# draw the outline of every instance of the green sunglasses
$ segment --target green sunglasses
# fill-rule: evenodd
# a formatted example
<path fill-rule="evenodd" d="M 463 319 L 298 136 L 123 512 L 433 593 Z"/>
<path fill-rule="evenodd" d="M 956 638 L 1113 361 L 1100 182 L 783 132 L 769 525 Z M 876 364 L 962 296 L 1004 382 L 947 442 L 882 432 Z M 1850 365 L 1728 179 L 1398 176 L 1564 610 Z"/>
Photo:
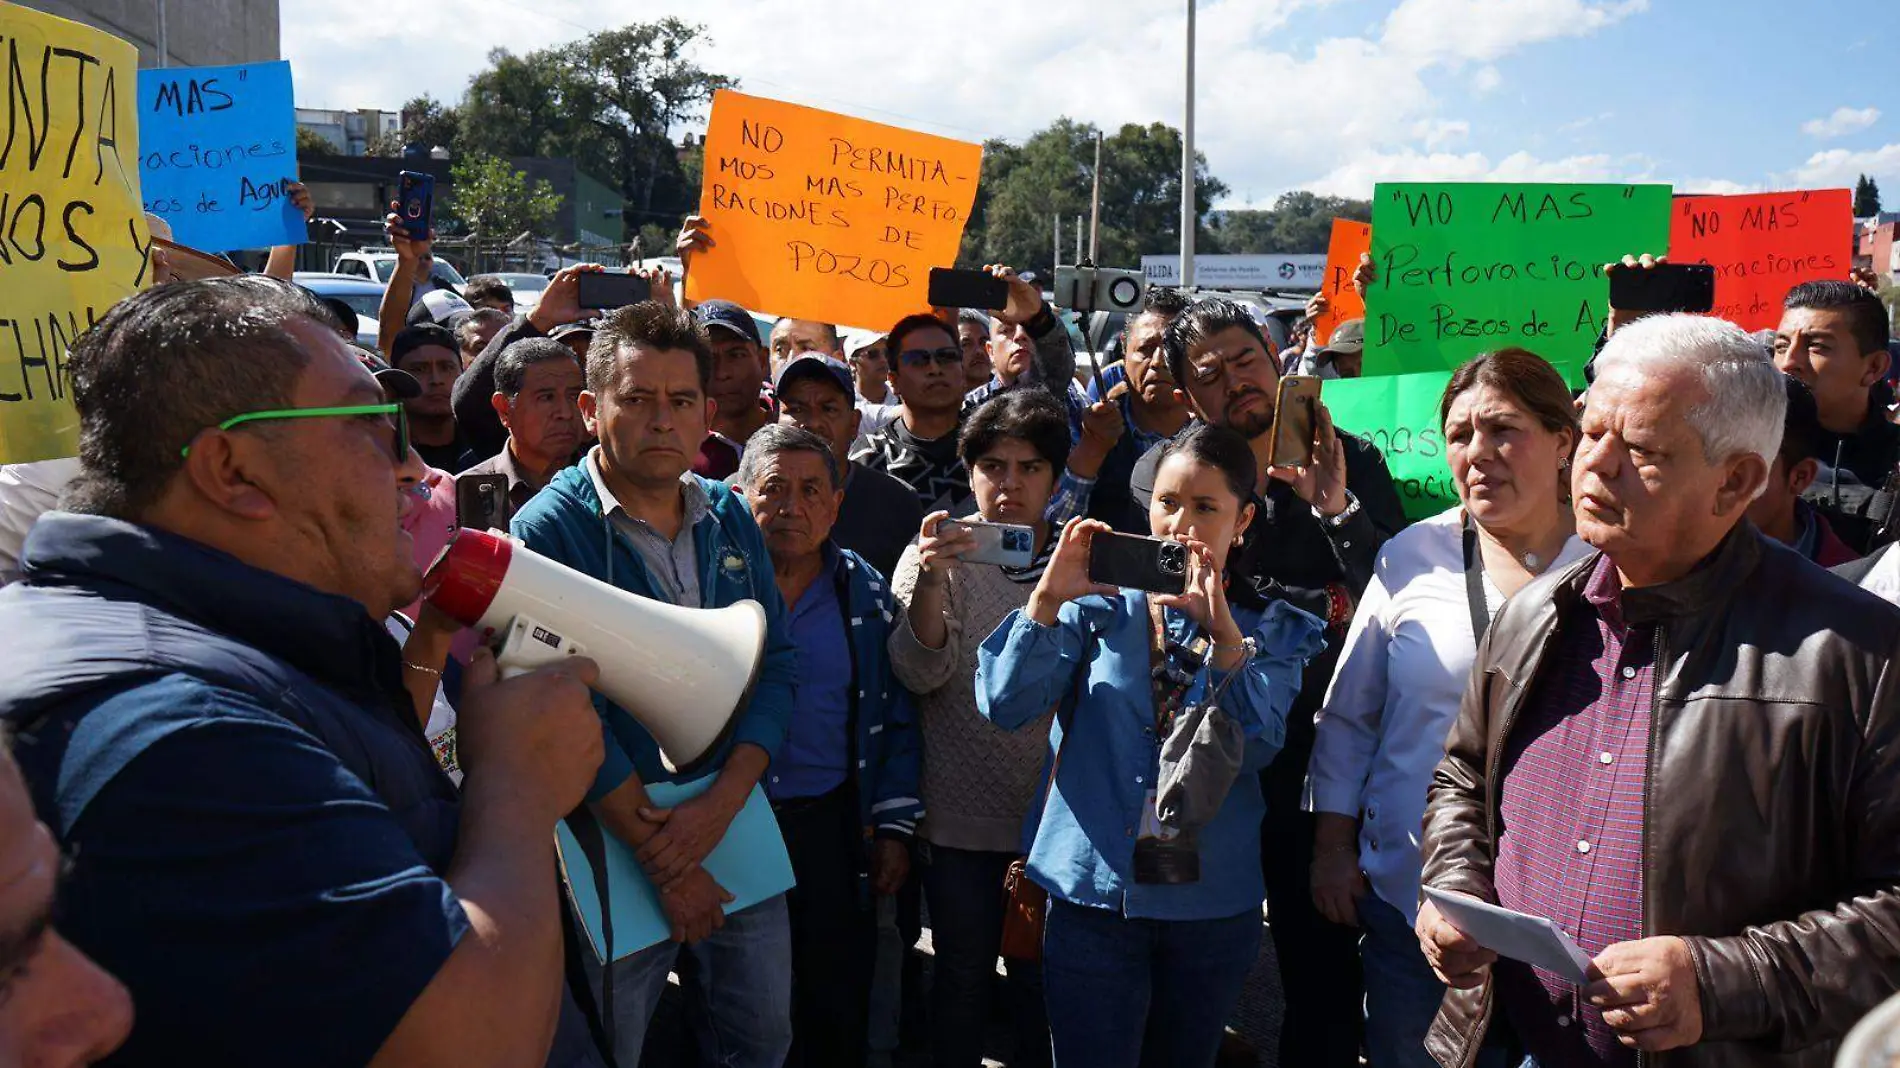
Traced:
<path fill-rule="evenodd" d="M 216 425 L 218 430 L 230 430 L 246 423 L 310 418 L 380 416 L 393 416 L 392 426 L 394 433 L 394 455 L 396 463 L 400 464 L 406 461 L 410 447 L 409 427 L 405 407 L 399 403 L 261 411 L 236 415 Z M 192 448 L 188 443 L 181 451 L 181 456 L 188 457 Z"/>

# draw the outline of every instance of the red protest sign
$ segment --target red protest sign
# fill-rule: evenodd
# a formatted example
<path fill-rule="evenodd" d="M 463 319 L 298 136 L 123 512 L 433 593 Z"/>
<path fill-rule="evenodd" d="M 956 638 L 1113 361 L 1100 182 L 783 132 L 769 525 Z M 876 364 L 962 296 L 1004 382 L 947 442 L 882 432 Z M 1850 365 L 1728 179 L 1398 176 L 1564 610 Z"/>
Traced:
<path fill-rule="evenodd" d="M 1314 323 L 1315 338 L 1321 347 L 1329 342 L 1333 331 L 1341 322 L 1365 317 L 1364 300 L 1351 284 L 1362 255 L 1367 254 L 1370 247 L 1371 225 L 1367 223 L 1335 218 L 1333 222 L 1321 292 L 1327 301 L 1327 306 Z"/>
<path fill-rule="evenodd" d="M 1723 196 L 1684 196 L 1673 206 L 1669 258 L 1677 263 L 1706 263 L 1716 267 L 1714 314 L 1750 330 L 1775 328 L 1779 321 L 1786 291 L 1803 282 L 1821 279 L 1846 280 L 1854 235 L 1850 190 L 1842 189 Z"/>

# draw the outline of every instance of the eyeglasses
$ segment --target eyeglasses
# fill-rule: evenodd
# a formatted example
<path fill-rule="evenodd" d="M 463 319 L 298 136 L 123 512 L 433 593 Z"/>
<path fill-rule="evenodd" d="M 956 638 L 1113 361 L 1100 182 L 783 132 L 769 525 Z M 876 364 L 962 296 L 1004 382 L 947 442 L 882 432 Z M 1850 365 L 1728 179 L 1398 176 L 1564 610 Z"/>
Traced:
<path fill-rule="evenodd" d="M 933 360 L 938 366 L 951 367 L 960 366 L 963 360 L 962 349 L 953 346 L 933 350 L 923 349 L 911 349 L 902 351 L 899 355 L 899 359 L 906 367 L 919 368 L 927 367 Z"/>
<path fill-rule="evenodd" d="M 410 440 L 406 410 L 400 402 L 368 405 L 272 410 L 240 414 L 217 424 L 218 431 L 230 430 L 247 423 L 311 418 L 380 416 L 393 417 L 391 424 L 394 434 L 394 458 L 397 465 L 405 462 L 409 454 Z M 188 443 L 181 451 L 181 456 L 188 457 L 192 447 Z"/>

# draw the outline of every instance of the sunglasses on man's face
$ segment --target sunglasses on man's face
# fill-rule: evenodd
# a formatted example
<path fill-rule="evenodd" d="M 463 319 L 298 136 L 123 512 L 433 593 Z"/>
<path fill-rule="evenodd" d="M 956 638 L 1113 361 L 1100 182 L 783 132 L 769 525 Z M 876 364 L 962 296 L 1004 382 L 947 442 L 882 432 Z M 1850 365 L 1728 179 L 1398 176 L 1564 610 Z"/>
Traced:
<path fill-rule="evenodd" d="M 963 353 L 960 347 L 950 346 L 932 350 L 928 349 L 909 349 L 902 351 L 899 355 L 900 362 L 905 366 L 913 368 L 923 368 L 928 366 L 934 361 L 938 366 L 947 367 L 961 366 L 963 359 Z"/>
<path fill-rule="evenodd" d="M 251 423 L 313 418 L 347 417 L 364 418 L 381 418 L 394 434 L 392 444 L 394 461 L 398 466 L 406 462 L 410 448 L 409 428 L 405 407 L 399 403 L 299 409 L 270 410 L 240 414 L 218 423 L 216 429 L 226 431 Z M 188 457 L 192 448 L 188 443 L 181 451 L 181 456 Z"/>

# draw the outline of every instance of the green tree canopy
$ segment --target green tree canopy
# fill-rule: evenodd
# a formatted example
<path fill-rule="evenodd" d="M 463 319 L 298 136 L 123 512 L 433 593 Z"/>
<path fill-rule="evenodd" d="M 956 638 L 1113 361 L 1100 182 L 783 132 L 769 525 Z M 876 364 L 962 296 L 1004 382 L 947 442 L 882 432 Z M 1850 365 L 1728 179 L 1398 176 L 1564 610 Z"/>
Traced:
<path fill-rule="evenodd" d="M 1853 215 L 1858 218 L 1877 216 L 1881 211 L 1881 199 L 1877 182 L 1863 173 L 1858 178 L 1854 192 Z"/>
<path fill-rule="evenodd" d="M 453 163 L 447 211 L 458 228 L 474 233 L 485 246 L 502 246 L 525 231 L 545 238 L 564 199 L 544 180 L 531 181 L 505 159 L 487 154 L 466 155 Z"/>
<path fill-rule="evenodd" d="M 1248 254 L 1281 254 L 1326 253 L 1330 239 L 1331 222 L 1335 217 L 1370 222 L 1371 206 L 1369 201 L 1318 195 L 1304 190 L 1283 193 L 1269 210 L 1235 210 L 1216 214 L 1211 226 L 1215 246 L 1209 252 Z"/>

